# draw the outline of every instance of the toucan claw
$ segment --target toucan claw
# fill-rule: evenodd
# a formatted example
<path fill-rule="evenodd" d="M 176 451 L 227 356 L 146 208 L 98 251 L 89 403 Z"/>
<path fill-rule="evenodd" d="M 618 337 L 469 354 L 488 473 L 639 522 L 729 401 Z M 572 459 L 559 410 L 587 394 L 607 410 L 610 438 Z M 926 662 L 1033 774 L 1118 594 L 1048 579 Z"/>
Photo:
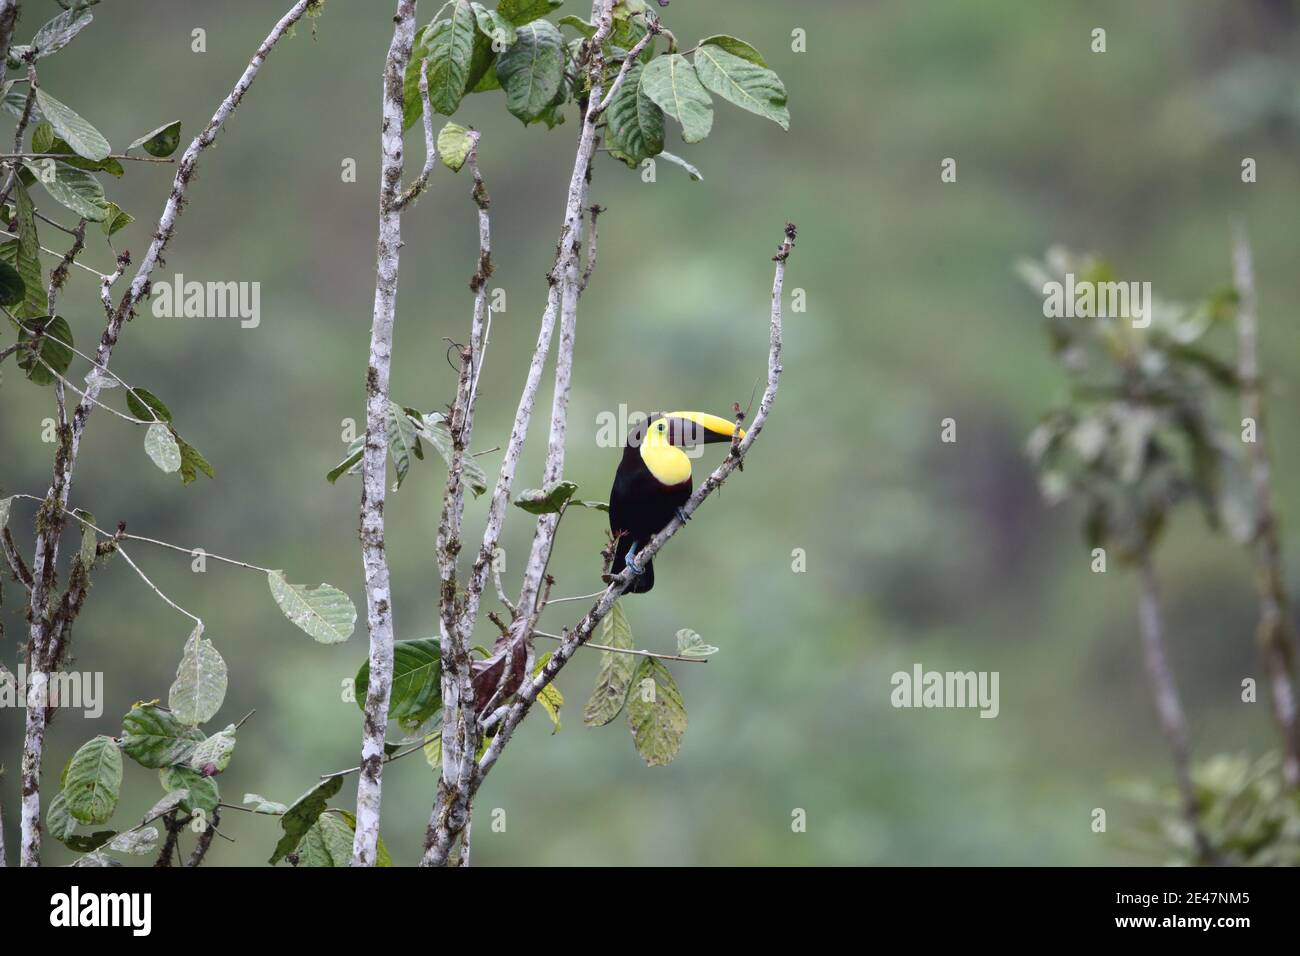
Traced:
<path fill-rule="evenodd" d="M 676 516 L 683 524 L 691 519 L 691 515 L 687 514 L 682 507 L 679 506 L 676 510 Z"/>
<path fill-rule="evenodd" d="M 637 549 L 632 547 L 629 551 L 625 559 L 625 567 L 635 576 L 641 576 L 644 572 L 644 568 L 636 562 L 635 558 Z"/>

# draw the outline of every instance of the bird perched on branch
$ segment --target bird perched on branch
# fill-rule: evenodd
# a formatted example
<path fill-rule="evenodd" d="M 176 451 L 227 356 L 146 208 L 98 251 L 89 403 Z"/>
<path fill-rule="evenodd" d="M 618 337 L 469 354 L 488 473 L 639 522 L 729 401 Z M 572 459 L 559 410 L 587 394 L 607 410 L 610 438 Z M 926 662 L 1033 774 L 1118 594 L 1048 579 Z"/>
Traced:
<path fill-rule="evenodd" d="M 631 431 L 613 482 L 610 497 L 610 530 L 618 538 L 611 573 L 619 574 L 627 567 L 635 576 L 625 593 L 646 593 L 654 587 L 653 561 L 637 562 L 636 553 L 675 517 L 688 518 L 681 509 L 692 493 L 691 457 L 682 449 L 704 443 L 732 442 L 733 436 L 743 439 L 745 432 L 733 421 L 711 414 L 689 411 L 654 414 Z"/>

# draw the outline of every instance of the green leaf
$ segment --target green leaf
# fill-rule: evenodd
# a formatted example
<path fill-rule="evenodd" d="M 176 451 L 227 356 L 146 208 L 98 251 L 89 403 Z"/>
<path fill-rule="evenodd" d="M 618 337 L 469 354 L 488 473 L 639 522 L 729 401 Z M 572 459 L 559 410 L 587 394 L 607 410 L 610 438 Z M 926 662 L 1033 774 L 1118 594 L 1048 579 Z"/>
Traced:
<path fill-rule="evenodd" d="M 129 387 L 126 393 L 126 399 L 129 410 L 133 416 L 144 421 L 157 421 L 167 423 L 172 423 L 174 417 L 167 406 L 151 392 L 146 389 L 137 387 Z"/>
<path fill-rule="evenodd" d="M 6 262 L 0 261 L 0 305 L 11 308 L 24 300 L 26 292 L 26 287 L 21 276 L 15 268 Z"/>
<path fill-rule="evenodd" d="M 440 732 L 435 732 L 429 736 L 423 747 L 423 754 L 427 764 L 436 772 L 441 772 L 442 737 Z"/>
<path fill-rule="evenodd" d="M 355 473 L 359 470 L 364 451 L 364 435 L 352 443 L 345 458 L 326 474 L 326 480 L 332 484 L 342 475 Z"/>
<path fill-rule="evenodd" d="M 253 793 L 245 793 L 242 804 L 253 804 L 252 812 L 273 815 L 280 815 L 287 811 L 287 806 L 281 803 L 269 800 L 261 795 Z"/>
<path fill-rule="evenodd" d="M 420 639 L 394 642 L 393 674 L 390 693 L 389 719 L 398 721 L 404 727 L 416 727 L 436 714 L 442 707 L 441 682 L 441 651 L 438 639 Z M 364 711 L 368 689 L 369 663 L 367 658 L 358 671 L 354 683 L 357 706 Z"/>
<path fill-rule="evenodd" d="M 58 160 L 44 159 L 24 163 L 26 167 L 41 184 L 52 198 L 81 217 L 94 222 L 103 222 L 109 214 L 107 201 L 102 186 L 93 174 Z"/>
<path fill-rule="evenodd" d="M 583 500 L 574 498 L 569 501 L 569 506 L 577 506 L 609 513 L 609 504 L 606 502 L 591 500 Z"/>
<path fill-rule="evenodd" d="M 698 47 L 694 55 L 694 66 L 700 82 L 709 90 L 741 108 L 771 120 L 787 131 L 789 127 L 789 113 L 786 105 L 786 89 L 775 72 L 749 59 L 733 54 L 719 44 L 705 43 Z"/>
<path fill-rule="evenodd" d="M 340 590 L 324 583 L 315 588 L 287 583 L 282 571 L 268 571 L 268 582 L 273 598 L 288 619 L 320 643 L 330 644 L 345 641 L 353 632 L 357 615 L 356 609 L 348 596 Z"/>
<path fill-rule="evenodd" d="M 422 61 L 429 56 L 429 49 L 425 38 L 434 26 L 431 24 L 417 32 L 411 55 L 403 78 L 403 131 L 408 130 L 420 120 L 423 114 L 423 105 L 419 91 Z"/>
<path fill-rule="evenodd" d="M 228 767 L 236 745 L 236 728 L 233 723 L 225 728 L 201 741 L 194 749 L 189 760 L 190 768 L 208 777 L 221 772 Z"/>
<path fill-rule="evenodd" d="M 517 26 L 525 24 L 544 16 L 563 5 L 562 0 L 499 0 L 497 11 L 505 20 Z"/>
<path fill-rule="evenodd" d="M 160 836 L 157 827 L 145 827 L 124 832 L 116 836 L 108 846 L 110 851 L 139 856 L 151 853 L 155 850 Z"/>
<path fill-rule="evenodd" d="M 628 722 L 637 751 L 648 766 L 664 766 L 671 762 L 678 753 L 688 720 L 684 704 L 670 672 L 658 659 L 644 658 L 635 671 L 627 704 Z"/>
<path fill-rule="evenodd" d="M 163 125 L 133 141 L 127 148 L 127 152 L 136 147 L 142 147 L 146 153 L 154 157 L 164 158 L 173 154 L 180 144 L 181 121 L 177 120 Z"/>
<path fill-rule="evenodd" d="M 699 41 L 697 47 L 708 45 L 717 46 L 728 53 L 749 61 L 761 67 L 767 68 L 768 64 L 753 46 L 735 37 L 727 35 L 712 35 Z"/>
<path fill-rule="evenodd" d="M 658 155 L 664 148 L 664 115 L 662 109 L 646 95 L 641 82 L 644 68 L 639 63 L 630 69 L 608 110 L 608 130 L 613 143 L 631 165 L 638 165 L 642 160 Z"/>
<path fill-rule="evenodd" d="M 39 348 L 40 362 L 28 349 L 19 353 L 18 364 L 34 384 L 49 385 L 66 372 L 71 363 L 73 355 L 73 337 L 67 322 L 60 315 L 47 320 L 31 319 L 26 321 L 18 336 L 19 343 L 31 341 L 35 336 L 28 332 L 26 328 L 38 328 L 43 330 Z"/>
<path fill-rule="evenodd" d="M 660 152 L 657 157 L 668 161 L 685 169 L 688 174 L 693 181 L 702 181 L 703 177 L 698 168 L 691 164 L 681 157 L 671 153 L 665 150 Z"/>
<path fill-rule="evenodd" d="M 576 15 L 567 15 L 558 19 L 559 25 L 571 27 L 584 37 L 589 39 L 595 35 L 598 27 Z"/>
<path fill-rule="evenodd" d="M 443 414 L 434 411 L 423 416 L 411 409 L 405 409 L 418 423 L 421 437 L 429 440 L 449 468 L 453 455 L 453 442 Z M 481 496 L 487 489 L 486 475 L 475 457 L 467 453 L 462 457 L 462 479 L 469 487 L 475 497 Z"/>
<path fill-rule="evenodd" d="M 185 644 L 182 658 L 177 670 L 177 676 L 169 691 L 169 705 L 172 713 L 182 724 L 195 725 L 202 724 L 216 714 L 224 700 L 228 682 L 227 664 L 210 640 L 202 638 L 202 625 L 197 625 Z"/>
<path fill-rule="evenodd" d="M 388 411 L 387 432 L 389 451 L 396 476 L 393 491 L 398 490 L 409 471 L 411 457 L 423 460 L 423 450 L 420 444 L 419 425 L 408 416 L 402 408 L 390 401 Z"/>
<path fill-rule="evenodd" d="M 74 755 L 65 772 L 63 790 L 68 812 L 81 823 L 100 824 L 107 822 L 113 815 L 119 798 L 123 769 L 121 752 L 116 741 L 107 736 L 99 735 L 82 745 Z"/>
<path fill-rule="evenodd" d="M 328 809 L 320 815 L 305 834 L 298 848 L 298 867 L 350 867 L 354 842 L 356 821 L 354 815 L 346 811 L 335 809 Z M 380 836 L 376 849 L 376 866 L 389 868 L 393 862 Z"/>
<path fill-rule="evenodd" d="M 681 124 L 683 140 L 688 143 L 700 142 L 707 137 L 712 127 L 713 115 L 711 100 L 690 61 L 680 54 L 666 54 L 651 61 L 644 69 L 640 84 L 647 96 Z"/>
<path fill-rule="evenodd" d="M 161 785 L 167 792 L 183 791 L 185 795 L 178 800 L 178 808 L 185 813 L 192 813 L 198 810 L 209 816 L 215 811 L 220 801 L 219 788 L 214 778 L 204 776 L 184 766 L 172 766 L 160 770 L 159 775 Z"/>
<path fill-rule="evenodd" d="M 35 93 L 36 103 L 61 138 L 79 155 L 92 160 L 104 160 L 112 152 L 107 140 L 87 121 L 70 108 L 47 92 L 43 87 L 37 87 Z"/>
<path fill-rule="evenodd" d="M 141 825 L 146 825 L 176 808 L 189 798 L 189 790 L 183 787 L 168 792 L 153 805 L 143 818 Z"/>
<path fill-rule="evenodd" d="M 536 20 L 518 29 L 516 43 L 497 57 L 496 73 L 506 93 L 508 110 L 515 116 L 526 123 L 540 118 L 560 90 L 563 77 L 564 55 L 564 41 L 557 28 L 547 20 Z"/>
<path fill-rule="evenodd" d="M 151 460 L 165 473 L 177 472 L 181 465 L 181 455 L 179 445 L 170 428 L 164 423 L 154 423 L 147 428 L 143 446 Z"/>
<path fill-rule="evenodd" d="M 440 131 L 437 138 L 437 149 L 439 157 L 445 166 L 454 172 L 458 172 L 463 166 L 469 155 L 471 144 L 470 131 L 465 127 L 458 124 L 449 122 Z"/>
<path fill-rule="evenodd" d="M 490 41 L 497 42 L 501 47 L 506 48 L 516 42 L 517 36 L 514 24 L 500 15 L 497 11 L 491 10 L 476 2 L 472 2 L 471 6 L 475 16 L 478 28 Z"/>
<path fill-rule="evenodd" d="M 546 491 L 534 489 L 524 491 L 512 502 L 515 506 L 535 515 L 558 513 L 573 496 L 577 489 L 576 483 L 566 480 L 557 483 Z"/>
<path fill-rule="evenodd" d="M 203 733 L 195 727 L 184 724 L 168 711 L 152 703 L 137 703 L 123 718 L 122 748 L 125 754 L 145 768 L 158 769 L 187 762 L 196 745 L 205 739 Z"/>
<path fill-rule="evenodd" d="M 131 215 L 123 211 L 114 202 L 107 202 L 106 207 L 107 211 L 104 219 L 100 225 L 106 236 L 111 236 L 124 227 L 135 221 Z"/>
<path fill-rule="evenodd" d="M 90 13 L 79 10 L 74 7 L 56 16 L 45 23 L 34 36 L 30 45 L 33 51 L 34 58 L 39 59 L 47 56 L 63 48 L 82 30 L 92 22 L 93 17 Z"/>
<path fill-rule="evenodd" d="M 536 699 L 551 719 L 553 726 L 553 735 L 561 730 L 560 711 L 564 704 L 564 698 L 561 691 L 552 683 L 544 687 L 538 694 Z M 539 657 L 533 672 L 534 679 L 541 672 L 551 657 L 551 652 L 547 652 Z"/>
<path fill-rule="evenodd" d="M 56 135 L 49 121 L 41 121 L 33 130 L 31 142 L 32 152 L 38 154 L 55 153 L 60 155 L 59 162 L 86 171 L 105 171 L 116 177 L 124 176 L 124 170 L 119 161 L 111 157 L 96 161 L 86 159 L 77 155 L 67 143 Z"/>
<path fill-rule="evenodd" d="M 280 822 L 284 835 L 279 841 L 268 863 L 273 865 L 295 850 L 307 832 L 325 810 L 329 800 L 341 790 L 344 780 L 344 776 L 333 776 L 323 781 L 296 800 L 281 816 Z"/>
<path fill-rule="evenodd" d="M 180 437 L 176 436 L 181 455 L 180 471 L 183 484 L 187 485 L 196 480 L 198 472 L 202 471 L 210 480 L 215 477 L 214 471 L 211 465 L 198 450 Z"/>
<path fill-rule="evenodd" d="M 637 663 L 634 655 L 603 651 L 593 692 L 583 711 L 583 721 L 589 726 L 603 726 L 615 720 L 624 707 Z M 633 650 L 633 636 L 620 603 L 616 602 L 602 622 L 601 644 Z"/>
<path fill-rule="evenodd" d="M 678 655 L 682 656 L 706 658 L 719 652 L 719 647 L 704 643 L 699 634 L 688 629 L 682 629 L 677 632 Z"/>
<path fill-rule="evenodd" d="M 65 795 L 61 790 L 53 799 L 47 808 L 45 822 L 46 832 L 60 842 L 65 843 L 76 832 L 77 822 L 69 812 Z"/>
<path fill-rule="evenodd" d="M 14 179 L 15 210 L 14 225 L 18 234 L 13 264 L 25 284 L 25 296 L 18 314 L 20 318 L 29 318 L 45 317 L 48 313 L 48 298 L 40 262 L 40 243 L 36 225 L 34 206 L 27 188 L 19 178 Z M 72 341 L 69 332 L 68 345 Z"/>
<path fill-rule="evenodd" d="M 456 111 L 467 88 L 477 26 L 474 12 L 468 0 L 454 0 L 449 19 L 439 20 L 426 30 L 429 63 L 427 71 L 430 102 L 435 111 L 444 115 L 450 115 Z"/>

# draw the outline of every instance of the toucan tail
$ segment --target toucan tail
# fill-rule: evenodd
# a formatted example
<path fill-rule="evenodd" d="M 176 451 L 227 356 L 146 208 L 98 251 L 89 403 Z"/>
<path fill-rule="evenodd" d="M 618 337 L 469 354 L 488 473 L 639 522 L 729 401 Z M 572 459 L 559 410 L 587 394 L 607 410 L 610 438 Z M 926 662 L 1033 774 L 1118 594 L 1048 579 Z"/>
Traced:
<path fill-rule="evenodd" d="M 651 591 L 654 585 L 654 575 L 653 560 L 642 563 L 643 571 L 641 575 L 634 577 L 624 593 L 645 593 Z M 633 543 L 629 536 L 624 534 L 618 541 L 611 573 L 618 574 L 625 570 L 627 554 Z"/>

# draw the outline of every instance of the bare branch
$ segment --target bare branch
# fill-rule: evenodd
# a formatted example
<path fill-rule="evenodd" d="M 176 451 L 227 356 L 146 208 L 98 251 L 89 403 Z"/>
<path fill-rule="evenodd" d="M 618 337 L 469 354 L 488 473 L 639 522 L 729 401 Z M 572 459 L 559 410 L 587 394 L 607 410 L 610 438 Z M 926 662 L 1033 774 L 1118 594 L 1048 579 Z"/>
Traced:
<path fill-rule="evenodd" d="M 1241 415 L 1255 423 L 1255 440 L 1247 444 L 1252 486 L 1255 500 L 1255 532 L 1252 543 L 1256 572 L 1255 578 L 1260 610 L 1258 638 L 1269 674 L 1273 712 L 1282 740 L 1282 773 L 1288 787 L 1300 787 L 1300 730 L 1292 670 L 1295 639 L 1292 606 L 1283 562 L 1280 527 L 1274 503 L 1271 476 L 1272 471 L 1258 353 L 1258 307 L 1251 251 L 1245 229 L 1239 225 L 1234 236 L 1234 282 L 1237 292 L 1238 374 L 1241 384 Z"/>
<path fill-rule="evenodd" d="M 419 90 L 423 108 L 423 124 L 426 152 L 424 165 L 418 177 L 394 202 L 394 209 L 399 212 L 416 200 L 426 187 L 436 160 L 436 145 L 432 123 L 433 110 L 429 97 L 427 72 L 428 58 L 421 60 Z"/>
<path fill-rule="evenodd" d="M 362 493 L 360 509 L 360 530 L 366 591 L 370 675 L 365 705 L 352 865 L 374 866 L 377 856 L 384 744 L 392 679 L 394 638 L 389 571 L 386 554 L 384 517 L 388 444 L 387 425 L 389 390 L 401 242 L 400 210 L 397 204 L 403 169 L 403 81 L 415 38 L 415 0 L 398 0 L 392 37 L 383 72 L 380 187 L 376 279 L 368 363 L 365 384 L 367 425 L 362 463 Z"/>

